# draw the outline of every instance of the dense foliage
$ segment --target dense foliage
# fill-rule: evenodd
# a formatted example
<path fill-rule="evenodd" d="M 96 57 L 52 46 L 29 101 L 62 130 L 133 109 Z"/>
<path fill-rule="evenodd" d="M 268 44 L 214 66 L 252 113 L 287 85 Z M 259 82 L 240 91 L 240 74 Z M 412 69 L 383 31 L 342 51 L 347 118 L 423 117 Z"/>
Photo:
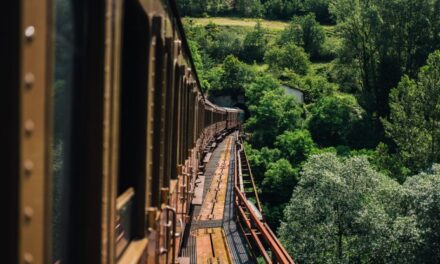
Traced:
<path fill-rule="evenodd" d="M 438 236 L 438 227 L 433 228 L 438 222 L 438 218 L 431 214 L 439 210 L 440 179 L 436 166 L 430 175 L 423 174 L 415 176 L 402 186 L 387 177 L 374 171 L 366 159 L 362 157 L 342 159 L 332 154 L 322 154 L 311 158 L 303 168 L 299 183 L 294 192 L 291 200 L 285 211 L 285 217 L 279 231 L 281 238 L 288 250 L 295 253 L 296 260 L 301 263 L 416 263 L 423 258 L 426 262 L 419 263 L 436 263 L 438 259 L 438 240 L 430 235 Z M 427 198 L 433 195 L 434 199 Z"/>
<path fill-rule="evenodd" d="M 237 26 L 195 25 L 190 19 L 186 27 L 194 57 L 203 85 L 209 96 L 226 95 L 245 99 L 241 103 L 250 116 L 244 126 L 248 139 L 246 149 L 263 205 L 265 219 L 273 229 L 277 229 L 282 240 L 297 263 L 440 263 L 440 164 L 440 125 L 440 49 L 440 0 L 251 0 L 222 1 L 206 0 L 186 5 L 195 0 L 182 0 L 183 14 L 194 16 L 224 15 L 229 16 L 259 17 L 290 21 L 283 30 L 265 29 L 259 21 L 254 28 Z M 304 102 L 299 101 L 287 92 L 292 88 L 304 93 Z"/>
<path fill-rule="evenodd" d="M 233 0 L 229 1 L 219 0 L 179 0 L 178 3 L 182 16 L 192 16 L 196 17 L 226 15 L 226 16 L 261 17 L 265 17 L 271 19 L 278 19 L 287 20 L 296 15 L 300 15 L 310 13 L 315 13 L 319 21 L 323 23 L 332 23 L 334 22 L 329 12 L 329 6 L 330 0 Z"/>
<path fill-rule="evenodd" d="M 323 29 L 315 19 L 315 15 L 311 14 L 301 17 L 294 17 L 287 28 L 282 32 L 280 38 L 279 42 L 285 44 L 291 42 L 304 48 L 305 51 L 310 54 L 312 58 L 319 58 L 322 51 L 322 46 L 325 40 L 325 34 Z"/>
<path fill-rule="evenodd" d="M 367 111 L 376 113 L 380 116 L 385 116 L 389 113 L 388 98 L 390 89 L 396 86 L 403 74 L 413 77 L 417 74 L 419 68 L 424 65 L 429 54 L 440 47 L 440 20 L 438 14 L 440 10 L 440 4 L 438 0 L 410 0 L 406 1 L 396 0 L 381 1 L 377 0 L 334 0 L 331 5 L 331 11 L 337 19 L 339 31 L 343 40 L 343 48 L 341 52 L 342 67 L 352 68 L 351 74 L 358 75 L 361 101 Z"/>
<path fill-rule="evenodd" d="M 383 120 L 387 134 L 396 144 L 399 157 L 404 161 L 406 166 L 415 172 L 428 168 L 435 162 L 440 162 L 440 101 L 440 50 L 429 57 L 427 66 L 422 68 L 417 80 L 412 80 L 404 76 L 396 89 L 392 89 L 390 96 L 390 107 L 391 111 L 389 120 Z"/>
<path fill-rule="evenodd" d="M 301 75 L 305 75 L 309 70 L 309 65 L 310 63 L 308 57 L 303 48 L 299 47 L 293 43 L 289 43 L 289 44 L 281 46 L 274 46 L 266 52 L 265 57 L 266 62 L 273 70 L 278 71 L 285 69 L 287 69 Z"/>
<path fill-rule="evenodd" d="M 260 22 L 257 22 L 256 26 L 255 26 L 254 30 L 246 34 L 243 43 L 243 47 L 242 56 L 246 62 L 262 62 L 267 48 L 268 42 L 266 35 L 266 30 L 262 27 Z"/>
<path fill-rule="evenodd" d="M 256 105 L 251 105 L 249 108 L 251 115 L 246 124 L 246 128 L 251 131 L 253 131 L 252 140 L 253 145 L 261 147 L 266 146 L 273 146 L 277 136 L 287 130 L 291 130 L 299 128 L 302 126 L 302 117 L 301 119 L 302 110 L 294 98 L 285 96 L 283 90 L 279 88 L 263 92 Z"/>
<path fill-rule="evenodd" d="M 361 141 L 359 137 L 365 127 L 362 127 L 363 115 L 364 115 L 363 110 L 358 104 L 355 98 L 350 95 L 339 95 L 324 97 L 310 107 L 311 117 L 309 121 L 309 129 L 315 141 L 322 146 L 335 146 L 342 145 L 354 147 L 358 147 L 358 145 Z"/>

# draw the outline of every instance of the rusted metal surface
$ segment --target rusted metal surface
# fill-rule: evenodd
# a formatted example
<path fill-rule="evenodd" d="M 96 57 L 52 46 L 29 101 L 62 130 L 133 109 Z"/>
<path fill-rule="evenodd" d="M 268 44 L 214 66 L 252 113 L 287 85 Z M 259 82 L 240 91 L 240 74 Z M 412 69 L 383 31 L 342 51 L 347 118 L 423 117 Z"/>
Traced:
<path fill-rule="evenodd" d="M 52 80 L 52 54 L 51 50 L 52 44 L 51 38 L 52 30 L 51 24 L 52 18 L 51 0 L 43 0 L 41 1 L 21 1 L 20 53 L 21 59 L 18 63 L 20 67 L 20 87 L 13 87 L 20 90 L 19 104 L 20 108 L 19 124 L 20 132 L 20 152 L 19 207 L 19 259 L 15 262 L 28 264 L 35 263 L 49 263 L 51 259 L 51 239 L 46 235 L 51 234 L 51 199 L 52 187 L 50 163 L 51 145 L 50 139 L 52 134 L 50 114 L 51 110 Z"/>
<path fill-rule="evenodd" d="M 203 169 L 199 167 L 207 147 L 211 141 L 225 136 L 225 130 L 236 126 L 236 110 L 217 107 L 206 100 L 200 89 L 200 85 L 174 1 L 144 0 L 136 1 L 108 0 L 90 1 L 70 1 L 74 18 L 72 44 L 75 51 L 71 75 L 72 83 L 69 105 L 71 109 L 66 147 L 67 193 L 66 206 L 67 218 L 62 245 L 66 247 L 63 263 L 90 263 L 145 262 L 147 257 L 149 263 L 174 263 L 196 189 L 196 179 Z M 17 66 L 17 84 L 7 86 L 10 96 L 15 99 L 16 110 L 7 124 L 16 125 L 16 139 L 9 137 L 19 149 L 11 154 L 16 156 L 16 175 L 11 168 L 8 178 L 18 178 L 15 183 L 17 196 L 15 207 L 18 217 L 16 248 L 11 255 L 17 255 L 17 262 L 32 263 L 51 263 L 51 257 L 51 182 L 51 143 L 52 85 L 52 48 L 54 21 L 52 17 L 54 0 L 20 1 L 16 4 L 19 36 L 14 62 Z M 132 234 L 122 237 L 114 230 L 119 228 L 117 197 L 127 190 L 134 190 L 130 200 L 134 204 L 133 212 L 126 217 L 133 225 Z M 210 209 L 214 219 L 220 220 L 224 210 L 225 190 L 229 157 L 229 151 L 219 172 Z M 124 61 L 127 49 L 139 50 L 139 59 Z M 130 119 L 133 112 L 140 112 L 127 127 L 122 120 Z M 145 77 L 134 78 L 141 83 L 123 81 L 139 74 Z M 133 20 L 125 20 L 124 15 L 128 16 L 137 15 Z M 131 27 L 137 22 L 146 24 L 140 27 Z M 133 96 L 140 98 L 131 105 Z M 126 99 L 124 91 L 131 90 Z M 134 140 L 123 140 L 127 137 L 133 136 Z M 123 241 L 122 247 L 118 247 L 118 241 Z M 130 162 L 120 157 L 135 160 Z M 14 89 L 19 91 L 14 97 Z M 131 75 L 126 73 L 136 71 Z"/>
<path fill-rule="evenodd" d="M 260 252 L 267 263 L 273 263 L 272 259 L 269 258 L 268 249 L 270 250 L 276 263 L 287 264 L 294 264 L 293 260 L 279 241 L 270 228 L 264 221 L 250 204 L 247 197 L 241 190 L 238 177 L 239 178 L 242 173 L 238 168 L 235 172 L 235 181 L 234 191 L 236 195 L 236 200 L 235 202 L 239 217 L 240 220 L 245 223 L 247 231 L 250 235 L 251 241 L 255 243 Z M 251 174 L 247 159 L 244 155 L 241 144 L 239 144 L 240 147 L 237 152 L 237 159 L 246 164 L 242 164 L 241 168 L 245 167 L 249 167 L 249 174 Z M 253 182 L 255 196 L 256 194 L 254 182 Z M 269 245 L 267 250 L 264 245 L 264 244 Z"/>
<path fill-rule="evenodd" d="M 218 144 L 218 148 L 212 153 L 212 157 L 206 167 L 205 182 L 205 190 L 203 206 L 194 206 L 194 213 L 191 224 L 188 228 L 191 230 L 187 235 L 184 250 L 182 256 L 189 257 L 192 263 L 217 263 L 218 260 L 222 263 L 252 263 L 252 259 L 246 251 L 248 248 L 244 239 L 243 240 L 237 232 L 235 223 L 233 223 L 236 219 L 232 211 L 234 206 L 225 202 L 233 203 L 235 199 L 230 199 L 233 194 L 233 174 L 234 168 L 230 166 L 234 164 L 234 159 L 230 156 L 235 153 L 231 149 L 236 146 L 233 143 L 233 136 L 226 136 L 224 140 Z M 213 230 L 221 230 L 222 236 L 214 236 L 209 233 Z M 213 138 L 222 140 L 226 133 L 221 132 Z M 228 260 L 224 260 L 226 250 L 227 249 L 227 256 Z M 218 259 L 213 256 L 223 256 Z M 213 202 L 215 197 L 219 198 Z M 208 145 L 213 146 L 210 142 Z"/>
<path fill-rule="evenodd" d="M 200 214 L 197 221 L 210 220 L 219 220 L 223 218 L 225 200 L 226 194 L 227 182 L 229 171 L 229 162 L 232 139 L 230 136 L 226 141 L 226 145 L 223 151 L 217 168 L 214 174 L 213 180 L 204 200 Z"/>
<path fill-rule="evenodd" d="M 239 148 L 237 151 L 238 173 L 238 177 L 240 184 L 240 189 L 242 193 L 246 196 L 245 192 L 244 183 L 244 179 L 242 178 L 246 177 L 249 182 L 250 180 L 252 192 L 252 198 L 254 198 L 259 211 L 262 212 L 261 202 L 260 202 L 255 183 L 251 168 L 248 161 L 245 150 L 242 144 L 238 144 Z"/>
<path fill-rule="evenodd" d="M 104 73 L 103 134 L 103 148 L 102 197 L 102 229 L 101 262 L 110 264 L 115 262 L 117 252 L 114 246 L 117 242 L 116 232 L 114 232 L 118 211 L 113 209 L 117 206 L 116 202 L 119 162 L 118 164 L 119 152 L 119 123 L 120 103 L 121 51 L 122 21 L 122 0 L 106 0 L 105 41 L 105 56 L 104 60 L 105 68 Z"/>
<path fill-rule="evenodd" d="M 205 176 L 199 176 L 196 180 L 196 185 L 194 195 L 192 202 L 193 205 L 202 205 L 203 199 L 204 190 Z"/>
<path fill-rule="evenodd" d="M 148 244 L 148 243 L 147 239 L 143 239 L 136 241 L 132 242 L 128 248 L 127 248 L 126 253 L 120 260 L 119 258 L 118 264 L 141 264 L 148 263 L 147 261 L 146 248 Z"/>
<path fill-rule="evenodd" d="M 227 264 L 232 263 L 224 232 L 222 228 L 207 228 L 205 229 L 199 229 L 192 235 L 196 236 L 197 254 L 197 263 L 200 264 L 212 264 L 210 263 Z"/>

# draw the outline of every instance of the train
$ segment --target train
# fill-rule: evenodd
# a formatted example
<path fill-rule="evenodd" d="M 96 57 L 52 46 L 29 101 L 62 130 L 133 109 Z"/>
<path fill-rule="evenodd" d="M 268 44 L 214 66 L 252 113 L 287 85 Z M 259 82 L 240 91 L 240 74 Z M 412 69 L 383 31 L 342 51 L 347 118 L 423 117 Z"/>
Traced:
<path fill-rule="evenodd" d="M 1 193 L 6 196 L 3 214 L 6 225 L 2 228 L 4 241 L 8 241 L 2 256 L 2 263 L 76 263 L 178 263 L 179 247 L 189 214 L 195 179 L 203 169 L 202 160 L 213 144 L 241 126 L 243 113 L 240 109 L 219 107 L 211 103 L 201 90 L 201 86 L 177 8 L 175 0 L 44 0 L 34 1 L 16 0 L 3 3 L 6 12 L 0 27 L 1 49 L 1 80 L 0 112 L 2 123 L 0 142 L 2 177 Z"/>

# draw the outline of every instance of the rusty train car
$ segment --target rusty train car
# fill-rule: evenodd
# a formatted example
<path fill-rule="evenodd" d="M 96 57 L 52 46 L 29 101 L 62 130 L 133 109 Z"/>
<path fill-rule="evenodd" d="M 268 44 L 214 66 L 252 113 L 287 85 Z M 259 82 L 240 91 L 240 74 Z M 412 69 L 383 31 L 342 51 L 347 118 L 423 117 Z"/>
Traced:
<path fill-rule="evenodd" d="M 176 263 L 182 233 L 187 221 L 194 183 L 204 151 L 211 141 L 240 126 L 240 110 L 223 108 L 213 105 L 203 95 L 175 3 L 171 0 L 16 0 L 5 2 L 0 34 L 2 48 L 0 112 L 2 121 L 1 137 L 2 194 L 6 196 L 6 204 L 2 212 L 7 225 L 2 228 L 3 238 L 7 245 L 2 255 L 2 263 Z"/>

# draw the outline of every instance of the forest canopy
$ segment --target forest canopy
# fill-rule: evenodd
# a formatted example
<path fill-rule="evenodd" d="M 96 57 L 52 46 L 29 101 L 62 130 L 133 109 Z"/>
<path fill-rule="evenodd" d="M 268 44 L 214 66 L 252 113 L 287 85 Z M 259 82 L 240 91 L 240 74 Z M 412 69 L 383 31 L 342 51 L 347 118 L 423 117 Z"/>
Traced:
<path fill-rule="evenodd" d="M 234 0 L 228 1 L 206 0 L 179 0 L 181 11 L 185 17 L 185 25 L 204 90 L 212 100 L 220 96 L 229 96 L 240 101 L 249 116 L 243 127 L 248 139 L 245 146 L 263 206 L 265 219 L 278 233 L 283 243 L 298 263 L 440 263 L 440 123 L 440 0 Z M 255 21 L 255 26 L 215 24 L 218 16 L 233 20 Z M 302 101 L 286 92 L 293 89 L 303 95 Z M 273 20 L 282 21 L 283 28 L 270 27 Z M 198 17 L 213 19 L 208 24 L 198 23 Z"/>

